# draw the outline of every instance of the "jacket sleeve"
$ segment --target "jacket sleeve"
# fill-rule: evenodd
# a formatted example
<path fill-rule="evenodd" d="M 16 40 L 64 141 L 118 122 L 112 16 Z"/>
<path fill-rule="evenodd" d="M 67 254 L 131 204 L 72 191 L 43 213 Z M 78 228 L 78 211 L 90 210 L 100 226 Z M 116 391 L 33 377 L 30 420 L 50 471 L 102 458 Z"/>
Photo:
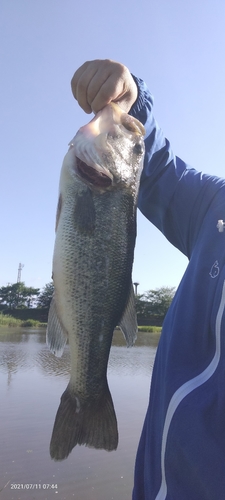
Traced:
<path fill-rule="evenodd" d="M 202 174 L 189 166 L 179 158 L 174 155 L 169 142 L 156 122 L 152 113 L 153 99 L 143 80 L 133 77 L 138 87 L 139 93 L 137 101 L 131 109 L 130 114 L 141 121 L 146 130 L 145 143 L 145 155 L 144 166 L 141 178 L 138 206 L 144 216 L 148 219 L 166 236 L 168 240 L 189 258 L 199 232 L 204 217 L 209 208 L 216 193 L 223 185 L 224 181 L 216 177 Z"/>

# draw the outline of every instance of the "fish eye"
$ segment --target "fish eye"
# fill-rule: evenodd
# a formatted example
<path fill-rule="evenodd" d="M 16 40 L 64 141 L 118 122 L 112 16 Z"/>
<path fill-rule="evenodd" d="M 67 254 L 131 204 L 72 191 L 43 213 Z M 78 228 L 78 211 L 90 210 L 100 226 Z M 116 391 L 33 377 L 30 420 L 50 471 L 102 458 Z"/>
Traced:
<path fill-rule="evenodd" d="M 137 142 L 134 146 L 133 150 L 134 154 L 139 155 L 143 154 L 144 150 L 143 144 L 139 142 Z"/>

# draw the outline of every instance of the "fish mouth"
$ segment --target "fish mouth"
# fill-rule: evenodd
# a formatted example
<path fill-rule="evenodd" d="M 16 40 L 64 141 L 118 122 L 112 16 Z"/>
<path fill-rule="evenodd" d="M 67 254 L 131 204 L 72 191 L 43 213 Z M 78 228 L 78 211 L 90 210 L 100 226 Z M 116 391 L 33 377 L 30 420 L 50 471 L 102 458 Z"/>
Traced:
<path fill-rule="evenodd" d="M 85 182 L 95 187 L 100 188 L 106 189 L 112 185 L 112 177 L 109 172 L 103 171 L 102 169 L 88 165 L 83 161 L 76 157 L 76 166 L 77 172 L 80 178 Z"/>
<path fill-rule="evenodd" d="M 74 138 L 70 141 L 69 145 L 73 150 L 73 159 L 75 155 L 75 165 L 72 166 L 80 180 L 88 184 L 90 188 L 96 188 L 102 192 L 113 187 L 118 184 L 119 177 L 117 170 L 119 168 L 114 166 L 116 157 L 122 156 L 119 145 L 116 149 L 115 143 L 119 144 L 118 140 L 124 137 L 136 142 L 145 132 L 143 125 L 136 119 L 128 115 L 115 103 L 110 103 L 97 113 L 95 117 L 86 125 L 80 128 Z"/>

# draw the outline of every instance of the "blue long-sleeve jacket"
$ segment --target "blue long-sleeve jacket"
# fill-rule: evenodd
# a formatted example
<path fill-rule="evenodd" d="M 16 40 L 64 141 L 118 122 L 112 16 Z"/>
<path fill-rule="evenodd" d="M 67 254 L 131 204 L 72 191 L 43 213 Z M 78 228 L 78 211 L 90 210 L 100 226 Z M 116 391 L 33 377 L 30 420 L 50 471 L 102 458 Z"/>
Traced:
<path fill-rule="evenodd" d="M 136 458 L 133 500 L 225 500 L 225 287 L 225 231 L 220 233 L 217 226 L 218 220 L 225 219 L 225 180 L 213 176 L 205 175 L 190 167 L 172 153 L 170 144 L 155 121 L 152 112 L 152 98 L 145 84 L 140 79 L 135 79 L 139 89 L 139 96 L 130 113 L 144 124 L 146 131 L 145 144 L 146 148 L 144 168 L 140 183 L 139 206 L 141 211 L 166 237 L 175 246 L 188 257 L 189 263 L 165 319 L 154 365 L 150 394 L 150 399 Z"/>

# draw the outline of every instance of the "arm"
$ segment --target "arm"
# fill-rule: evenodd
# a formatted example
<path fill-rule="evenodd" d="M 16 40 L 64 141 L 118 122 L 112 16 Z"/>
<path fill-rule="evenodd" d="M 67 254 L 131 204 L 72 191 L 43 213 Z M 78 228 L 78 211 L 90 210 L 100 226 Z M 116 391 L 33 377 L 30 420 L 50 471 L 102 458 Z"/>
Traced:
<path fill-rule="evenodd" d="M 153 99 L 148 89 L 143 81 L 134 77 L 139 90 L 138 99 L 131 109 L 130 114 L 141 121 L 145 127 L 146 131 L 145 145 L 146 149 L 144 167 L 141 179 L 138 206 L 141 211 L 167 238 L 177 248 L 190 258 L 191 253 L 203 221 L 216 193 L 224 183 L 220 178 L 202 174 L 189 166 L 179 158 L 174 155 L 169 142 L 165 137 L 155 120 L 152 113 Z"/>

